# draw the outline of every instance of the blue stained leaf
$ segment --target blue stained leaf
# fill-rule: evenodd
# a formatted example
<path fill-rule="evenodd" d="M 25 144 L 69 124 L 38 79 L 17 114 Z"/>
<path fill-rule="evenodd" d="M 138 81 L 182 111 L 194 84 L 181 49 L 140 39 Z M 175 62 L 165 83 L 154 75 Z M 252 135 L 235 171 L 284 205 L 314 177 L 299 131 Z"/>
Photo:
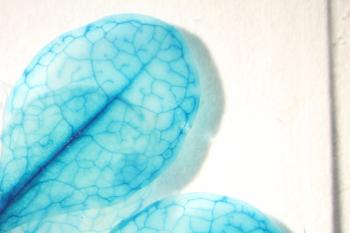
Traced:
<path fill-rule="evenodd" d="M 143 16 L 130 15 L 108 17 L 67 33 L 52 42 L 39 53 L 25 70 L 23 76 L 13 89 L 7 103 L 0 161 L 0 232 L 7 231 L 23 223 L 68 212 L 81 211 L 125 201 L 128 197 L 149 184 L 166 168 L 176 155 L 198 108 L 199 100 L 199 87 L 198 78 L 185 43 L 180 34 L 176 29 L 161 21 Z"/>
<path fill-rule="evenodd" d="M 274 223 L 253 207 L 243 202 L 225 197 L 209 194 L 198 193 L 196 194 L 189 194 L 181 196 L 168 198 L 154 203 L 149 206 L 142 211 L 118 224 L 111 232 L 116 233 L 208 233 L 281 233 L 282 231 Z"/>

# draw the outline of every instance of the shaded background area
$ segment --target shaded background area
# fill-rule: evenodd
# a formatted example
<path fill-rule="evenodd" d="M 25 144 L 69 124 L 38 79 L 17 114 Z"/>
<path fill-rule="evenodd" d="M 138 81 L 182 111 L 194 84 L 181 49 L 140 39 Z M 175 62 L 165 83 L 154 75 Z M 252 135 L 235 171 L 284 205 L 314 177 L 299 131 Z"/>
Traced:
<path fill-rule="evenodd" d="M 38 50 L 61 33 L 73 29 L 107 15 L 131 12 L 145 14 L 160 18 L 185 30 L 189 38 L 203 52 L 198 54 L 207 73 L 207 77 L 212 77 L 213 83 L 207 82 L 207 106 L 203 111 L 208 113 L 208 117 L 202 119 L 193 134 L 204 135 L 200 140 L 191 138 L 179 158 L 182 162 L 177 164 L 177 168 L 168 172 L 175 181 L 160 186 L 166 194 L 169 190 L 185 192 L 212 192 L 244 200 L 277 219 L 293 232 L 332 232 L 333 227 L 332 150 L 330 104 L 327 11 L 326 0 L 292 1 L 268 0 L 255 1 L 217 0 L 168 0 L 131 1 L 107 0 L 96 1 L 88 0 L 61 0 L 0 1 L 0 26 L 1 30 L 0 45 L 0 83 L 11 85 L 19 78 L 23 70 Z M 346 106 L 346 89 L 347 55 L 341 55 L 342 82 L 336 84 L 342 88 L 342 104 Z M 346 26 L 348 12 L 345 0 L 334 0 L 337 4 L 340 25 Z M 339 122 L 344 122 L 348 115 L 344 109 Z M 336 46 L 343 49 L 345 35 Z M 340 184 L 341 190 L 348 190 L 348 184 Z M 345 155 L 345 138 L 341 144 Z M 346 138 L 346 132 L 339 136 Z M 188 167 L 188 160 L 192 161 Z"/>
<path fill-rule="evenodd" d="M 350 107 L 349 103 L 350 97 L 350 14 L 350 2 L 346 0 L 328 0 L 330 48 L 330 76 L 332 92 L 333 105 L 333 139 L 334 153 L 333 170 L 334 178 L 333 185 L 335 194 L 334 197 L 335 206 L 334 211 L 334 231 L 343 233 L 350 232 L 350 174 L 349 170 L 350 164 L 350 147 L 349 143 L 350 139 Z"/>

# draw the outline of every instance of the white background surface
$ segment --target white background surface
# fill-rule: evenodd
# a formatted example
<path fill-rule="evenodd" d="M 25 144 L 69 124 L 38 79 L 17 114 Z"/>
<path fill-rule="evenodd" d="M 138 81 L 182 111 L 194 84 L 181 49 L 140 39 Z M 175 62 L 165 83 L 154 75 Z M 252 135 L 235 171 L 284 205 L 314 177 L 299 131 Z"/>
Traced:
<path fill-rule="evenodd" d="M 213 104 L 220 103 L 220 93 L 213 92 L 222 86 L 224 98 L 222 118 L 216 116 L 217 131 L 214 123 L 211 143 L 208 148 L 187 150 L 181 154 L 179 159 L 191 156 L 197 159 L 198 164 L 180 169 L 171 168 L 167 175 L 176 175 L 197 174 L 178 187 L 184 189 L 180 192 L 212 192 L 237 198 L 248 202 L 279 221 L 294 233 L 327 233 L 332 232 L 331 140 L 327 21 L 327 6 L 325 0 L 264 0 L 254 1 L 218 0 L 194 1 L 178 0 L 121 1 L 114 0 L 88 1 L 78 0 L 74 1 L 0 0 L 0 68 L 0 105 L 4 100 L 4 91 L 17 80 L 31 59 L 43 46 L 63 32 L 73 29 L 107 15 L 122 13 L 141 13 L 162 19 L 179 27 L 201 39 L 208 51 L 202 55 L 210 54 L 210 58 L 201 58 L 200 65 L 212 61 L 211 69 L 203 83 L 203 106 L 199 113 L 199 117 L 212 109 L 221 110 Z M 202 117 L 194 126 L 194 131 L 199 133 L 203 123 L 212 124 Z M 210 83 L 210 73 L 222 80 L 218 83 Z M 343 122 L 350 112 L 344 112 L 341 118 Z M 196 58 L 200 59 L 201 52 L 197 53 Z M 169 178 L 159 182 L 168 183 Z M 336 0 L 345 5 L 345 0 Z M 189 139 L 195 140 L 193 135 L 189 135 Z M 342 98 L 346 98 L 345 88 Z M 206 155 L 191 154 L 198 152 Z M 205 95 L 208 88 L 210 95 Z M 350 67 L 342 67 L 348 71 Z"/>

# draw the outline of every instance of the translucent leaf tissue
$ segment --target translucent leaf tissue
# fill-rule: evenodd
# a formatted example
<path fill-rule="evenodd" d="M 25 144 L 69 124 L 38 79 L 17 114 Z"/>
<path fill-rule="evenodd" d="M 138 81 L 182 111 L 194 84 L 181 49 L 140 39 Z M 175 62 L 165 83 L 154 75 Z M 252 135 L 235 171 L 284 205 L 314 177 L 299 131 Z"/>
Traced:
<path fill-rule="evenodd" d="M 25 70 L 21 78 L 13 88 L 7 102 L 2 138 L 2 152 L 0 158 L 0 232 L 121 232 L 272 232 L 278 232 L 263 215 L 239 202 L 209 194 L 196 194 L 160 201 L 137 213 L 139 209 L 144 208 L 142 190 L 163 173 L 168 166 L 174 161 L 193 122 L 200 103 L 200 93 L 199 76 L 184 37 L 178 30 L 164 22 L 149 17 L 136 15 L 122 15 L 107 17 L 73 31 L 64 34 L 42 49 Z M 115 212 L 125 220 L 107 222 L 109 213 Z M 93 227 L 105 221 L 103 229 Z M 242 220 L 240 213 L 245 213 L 246 220 Z"/>

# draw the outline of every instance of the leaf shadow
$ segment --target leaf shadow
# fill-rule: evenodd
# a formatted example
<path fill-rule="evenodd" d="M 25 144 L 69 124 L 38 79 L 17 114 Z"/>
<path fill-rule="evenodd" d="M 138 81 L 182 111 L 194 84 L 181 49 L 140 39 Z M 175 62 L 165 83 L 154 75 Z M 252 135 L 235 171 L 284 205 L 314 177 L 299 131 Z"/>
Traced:
<path fill-rule="evenodd" d="M 212 58 L 209 50 L 200 38 L 184 29 L 180 29 L 188 45 L 195 64 L 198 68 L 197 71 L 200 78 L 201 99 L 198 111 L 192 127 L 188 134 L 176 159 L 173 163 L 152 185 L 152 193 L 158 197 L 163 197 L 177 194 L 196 177 L 207 157 L 212 138 L 218 131 L 225 108 L 224 93 L 218 70 Z"/>

